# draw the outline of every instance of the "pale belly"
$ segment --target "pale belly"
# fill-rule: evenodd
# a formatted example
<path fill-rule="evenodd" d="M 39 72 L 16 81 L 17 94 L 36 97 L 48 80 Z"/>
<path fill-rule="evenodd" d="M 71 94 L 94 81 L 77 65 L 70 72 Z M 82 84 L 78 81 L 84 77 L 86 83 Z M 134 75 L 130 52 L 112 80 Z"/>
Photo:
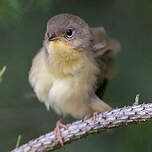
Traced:
<path fill-rule="evenodd" d="M 35 58 L 33 62 L 29 77 L 30 82 L 36 94 L 40 101 L 44 102 L 48 109 L 51 107 L 59 114 L 62 115 L 70 115 L 76 118 L 81 118 L 87 114 L 91 112 L 88 105 L 90 97 L 89 95 L 93 92 L 93 87 L 96 80 L 96 73 L 98 73 L 98 69 L 94 63 L 90 62 L 90 60 L 85 56 L 80 56 L 80 61 L 84 61 L 81 63 L 82 62 L 74 63 L 72 61 L 73 66 L 61 67 L 62 64 L 56 65 L 56 60 L 58 61 L 57 63 L 62 63 L 63 59 L 60 62 L 60 58 L 56 58 L 53 63 L 53 60 L 50 67 L 45 65 L 47 65 L 45 59 L 46 61 L 46 55 L 44 50 L 42 48 L 42 50 Z M 62 72 L 59 70 L 63 70 Z"/>
<path fill-rule="evenodd" d="M 76 82 L 69 79 L 65 79 L 67 80 L 55 80 L 50 90 L 49 89 L 48 100 L 48 104 L 60 115 L 71 115 L 76 118 L 81 118 L 87 114 L 88 114 L 89 111 L 87 103 L 88 95 L 88 94 L 85 88 L 82 88 L 86 86 L 82 84 L 81 85 Z M 79 89 L 81 86 L 81 90 Z"/>

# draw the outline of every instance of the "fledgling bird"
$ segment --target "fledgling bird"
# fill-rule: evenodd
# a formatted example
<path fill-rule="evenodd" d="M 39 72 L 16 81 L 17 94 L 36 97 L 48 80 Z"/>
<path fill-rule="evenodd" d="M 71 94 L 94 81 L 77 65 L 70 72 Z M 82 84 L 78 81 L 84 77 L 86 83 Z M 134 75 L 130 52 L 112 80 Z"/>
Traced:
<path fill-rule="evenodd" d="M 29 75 L 29 81 L 35 92 L 39 100 L 45 103 L 46 107 L 54 109 L 56 113 L 63 116 L 70 115 L 75 118 L 79 119 L 83 118 L 87 115 L 92 114 L 95 112 L 103 112 L 111 109 L 111 107 L 102 101 L 104 91 L 106 87 L 107 81 L 112 78 L 113 74 L 115 73 L 115 69 L 114 56 L 118 52 L 119 48 L 119 43 L 116 41 L 108 37 L 103 27 L 95 28 L 90 28 L 86 22 L 77 16 L 69 14 L 60 14 L 53 17 L 48 21 L 43 46 L 33 60 L 32 66 Z M 65 127 L 61 122 L 61 120 L 59 120 L 56 127 L 55 132 L 59 134 L 60 142 L 62 144 L 62 139 L 60 133 L 60 127 Z"/>

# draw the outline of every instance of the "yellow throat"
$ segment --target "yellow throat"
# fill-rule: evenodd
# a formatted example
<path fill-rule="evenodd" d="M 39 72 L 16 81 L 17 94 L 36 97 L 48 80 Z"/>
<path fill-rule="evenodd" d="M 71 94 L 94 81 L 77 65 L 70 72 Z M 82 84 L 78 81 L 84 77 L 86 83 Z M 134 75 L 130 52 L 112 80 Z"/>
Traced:
<path fill-rule="evenodd" d="M 72 48 L 67 42 L 60 40 L 55 40 L 53 41 L 52 41 L 48 44 L 47 48 L 49 52 L 51 58 L 49 58 L 49 62 L 51 63 L 51 68 L 56 74 L 56 72 L 63 73 L 73 73 L 73 72 L 78 70 L 82 65 L 84 59 L 84 55 L 83 51 L 78 51 Z"/>
<path fill-rule="evenodd" d="M 72 57 L 72 59 L 77 58 L 82 54 L 81 52 L 72 48 L 67 42 L 60 40 L 54 40 L 56 41 L 51 41 L 48 47 L 48 50 L 52 51 L 54 53 L 66 58 L 67 56 L 67 58 Z"/>

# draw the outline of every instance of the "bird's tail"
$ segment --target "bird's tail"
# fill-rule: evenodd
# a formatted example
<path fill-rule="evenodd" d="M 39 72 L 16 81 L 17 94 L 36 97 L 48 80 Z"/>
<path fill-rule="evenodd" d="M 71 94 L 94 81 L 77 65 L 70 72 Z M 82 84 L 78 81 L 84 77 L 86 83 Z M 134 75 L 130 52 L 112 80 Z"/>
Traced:
<path fill-rule="evenodd" d="M 112 110 L 112 107 L 111 107 L 103 101 L 101 100 L 97 97 L 95 98 L 97 99 L 93 99 L 89 105 L 93 113 L 94 112 L 103 112 Z"/>

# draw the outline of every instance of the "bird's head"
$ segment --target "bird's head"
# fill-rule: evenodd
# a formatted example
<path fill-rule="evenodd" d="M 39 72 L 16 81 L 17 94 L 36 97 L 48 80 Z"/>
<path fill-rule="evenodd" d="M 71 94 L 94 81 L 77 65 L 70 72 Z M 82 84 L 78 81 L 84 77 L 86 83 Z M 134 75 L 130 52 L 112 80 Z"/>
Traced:
<path fill-rule="evenodd" d="M 86 22 L 77 16 L 72 15 L 68 14 L 60 14 L 53 17 L 48 21 L 47 25 L 47 29 L 45 35 L 44 44 L 48 51 L 49 52 L 53 51 L 57 53 L 58 52 L 62 53 L 74 51 L 82 51 L 89 47 L 91 39 L 91 34 L 88 26 Z"/>

